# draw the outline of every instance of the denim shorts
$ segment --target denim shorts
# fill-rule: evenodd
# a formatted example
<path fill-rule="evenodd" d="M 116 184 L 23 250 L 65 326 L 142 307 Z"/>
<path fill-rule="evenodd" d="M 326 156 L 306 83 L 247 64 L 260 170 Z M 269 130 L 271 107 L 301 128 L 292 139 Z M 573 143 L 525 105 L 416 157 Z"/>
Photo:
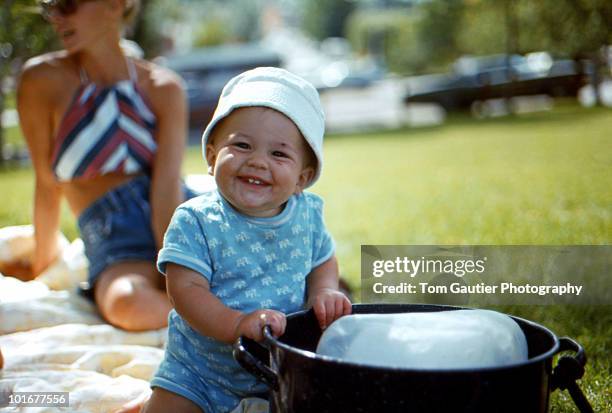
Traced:
<path fill-rule="evenodd" d="M 83 286 L 85 290 L 93 288 L 98 277 L 108 266 L 124 261 L 148 261 L 154 265 L 158 252 L 151 224 L 151 209 L 149 201 L 150 183 L 150 176 L 141 175 L 111 190 L 88 206 L 78 218 L 78 225 L 85 248 L 85 254 L 89 261 L 88 286 Z M 197 195 L 184 186 L 184 191 L 187 199 Z"/>

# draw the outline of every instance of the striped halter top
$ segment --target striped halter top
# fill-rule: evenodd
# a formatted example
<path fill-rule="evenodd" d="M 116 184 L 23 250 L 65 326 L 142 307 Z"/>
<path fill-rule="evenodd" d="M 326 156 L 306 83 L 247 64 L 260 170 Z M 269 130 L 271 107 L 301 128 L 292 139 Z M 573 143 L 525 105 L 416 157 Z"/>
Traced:
<path fill-rule="evenodd" d="M 76 179 L 87 179 L 111 173 L 134 174 L 140 172 L 149 173 L 157 145 L 154 136 L 156 125 L 156 118 L 137 86 L 137 75 L 133 62 L 128 58 L 127 63 L 130 78 L 107 87 L 101 87 L 89 81 L 85 72 L 81 69 L 81 84 L 60 124 L 52 156 L 52 166 L 58 181 L 68 181 Z"/>

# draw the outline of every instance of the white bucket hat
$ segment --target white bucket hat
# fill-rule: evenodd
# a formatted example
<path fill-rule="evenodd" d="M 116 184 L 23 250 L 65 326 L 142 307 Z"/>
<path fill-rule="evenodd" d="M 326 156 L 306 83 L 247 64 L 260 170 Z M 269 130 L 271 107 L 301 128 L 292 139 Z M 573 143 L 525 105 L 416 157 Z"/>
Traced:
<path fill-rule="evenodd" d="M 202 137 L 203 155 L 206 160 L 206 145 L 213 129 L 217 123 L 237 108 L 257 106 L 269 107 L 282 113 L 294 122 L 313 151 L 317 160 L 317 165 L 314 177 L 306 186 L 311 186 L 320 176 L 323 163 L 322 145 L 325 125 L 325 119 L 318 93 L 310 83 L 298 76 L 283 69 L 272 67 L 260 67 L 245 72 L 231 79 L 223 89 L 216 109 L 210 122 L 207 126 Z"/>

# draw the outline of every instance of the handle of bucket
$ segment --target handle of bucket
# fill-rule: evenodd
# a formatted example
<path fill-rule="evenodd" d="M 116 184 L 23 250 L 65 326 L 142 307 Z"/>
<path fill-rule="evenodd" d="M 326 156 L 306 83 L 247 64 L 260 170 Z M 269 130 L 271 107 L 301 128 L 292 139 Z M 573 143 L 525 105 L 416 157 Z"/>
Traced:
<path fill-rule="evenodd" d="M 244 369 L 268 385 L 271 389 L 276 390 L 279 388 L 277 375 L 271 368 L 258 358 L 249 352 L 244 345 L 242 337 L 239 337 L 233 345 L 233 354 L 234 358 Z M 269 343 L 264 344 L 257 342 L 255 343 L 269 351 Z M 271 337 L 271 334 L 268 326 L 264 326 L 264 337 L 266 337 L 266 331 Z"/>
<path fill-rule="evenodd" d="M 587 358 L 583 347 L 574 340 L 568 337 L 563 337 L 559 339 L 560 346 L 557 353 L 565 351 L 573 351 L 577 354 L 573 356 L 564 356 L 560 357 L 553 371 L 551 381 L 551 387 L 553 391 L 557 389 L 568 390 L 573 401 L 581 413 L 593 413 L 593 410 L 584 394 L 576 382 L 579 379 L 583 376 Z"/>

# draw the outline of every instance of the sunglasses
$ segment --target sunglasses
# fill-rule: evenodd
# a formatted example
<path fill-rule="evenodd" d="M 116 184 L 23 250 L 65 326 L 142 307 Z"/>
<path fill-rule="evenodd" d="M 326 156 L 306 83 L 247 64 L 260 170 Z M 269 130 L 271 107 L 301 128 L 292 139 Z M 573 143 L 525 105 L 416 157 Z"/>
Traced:
<path fill-rule="evenodd" d="M 48 20 L 59 15 L 63 16 L 67 16 L 73 14 L 77 11 L 80 4 L 90 1 L 96 1 L 94 0 L 40 0 L 39 2 L 41 9 L 41 13 L 44 19 Z"/>

